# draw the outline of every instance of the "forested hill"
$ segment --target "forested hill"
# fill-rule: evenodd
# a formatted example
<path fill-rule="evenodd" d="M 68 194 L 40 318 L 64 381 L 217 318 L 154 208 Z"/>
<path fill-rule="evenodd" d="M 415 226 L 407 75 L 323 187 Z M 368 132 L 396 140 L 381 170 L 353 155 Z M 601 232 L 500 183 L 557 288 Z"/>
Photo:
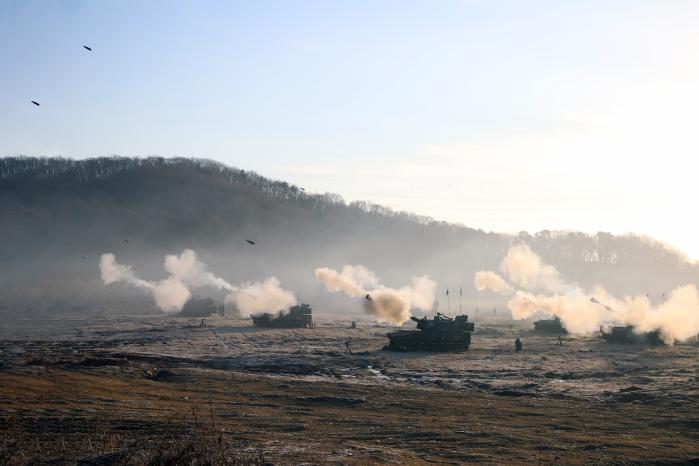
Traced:
<path fill-rule="evenodd" d="M 694 282 L 698 271 L 676 250 L 646 237 L 545 231 L 534 234 L 503 235 L 438 221 L 364 202 L 345 203 L 337 194 L 312 194 L 292 185 L 207 160 L 151 158 L 139 159 L 116 157 L 82 160 L 16 157 L 0 159 L 0 306 L 8 309 L 85 310 L 109 301 L 112 308 L 118 296 L 100 284 L 96 264 L 101 252 L 111 252 L 146 275 L 159 276 L 164 253 L 175 253 L 186 247 L 197 250 L 210 267 L 231 281 L 255 280 L 274 274 L 291 288 L 303 286 L 312 293 L 319 291 L 312 277 L 314 267 L 361 263 L 377 271 L 387 284 L 402 285 L 413 275 L 428 273 L 447 287 L 464 283 L 464 295 L 474 302 L 482 298 L 471 287 L 474 270 L 496 267 L 511 242 L 523 240 L 570 279 L 587 286 L 600 283 L 617 292 L 659 292 L 679 283 Z M 244 240 L 255 240 L 253 247 Z"/>

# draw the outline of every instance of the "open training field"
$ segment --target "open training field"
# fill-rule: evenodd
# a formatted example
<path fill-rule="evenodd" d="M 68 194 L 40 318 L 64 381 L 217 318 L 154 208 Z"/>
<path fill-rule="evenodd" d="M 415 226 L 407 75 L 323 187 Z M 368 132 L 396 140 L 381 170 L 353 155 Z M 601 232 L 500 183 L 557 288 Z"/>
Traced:
<path fill-rule="evenodd" d="M 367 323 L 351 330 L 347 321 L 320 321 L 317 329 L 265 330 L 252 328 L 247 321 L 229 318 L 209 319 L 209 328 L 199 328 L 195 320 L 164 318 L 118 318 L 19 322 L 4 329 L 0 346 L 0 461 L 18 465 L 36 460 L 86 464 L 145 463 L 160 455 L 210 455 L 236 459 L 241 464 L 329 463 L 348 464 L 453 464 L 467 462 L 516 463 L 646 463 L 699 461 L 699 384 L 697 358 L 699 348 L 695 343 L 657 348 L 610 345 L 591 338 L 566 340 L 563 346 L 555 345 L 555 337 L 535 335 L 521 330 L 526 351 L 515 354 L 511 345 L 513 328 L 502 326 L 477 330 L 470 351 L 455 354 L 391 353 L 380 351 L 390 328 Z M 353 353 L 344 352 L 348 340 Z"/>

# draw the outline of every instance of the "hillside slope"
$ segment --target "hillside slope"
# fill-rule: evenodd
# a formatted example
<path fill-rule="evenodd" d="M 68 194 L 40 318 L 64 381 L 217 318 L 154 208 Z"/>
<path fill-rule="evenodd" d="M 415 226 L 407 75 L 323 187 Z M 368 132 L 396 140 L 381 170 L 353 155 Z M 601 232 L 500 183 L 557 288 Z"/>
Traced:
<path fill-rule="evenodd" d="M 697 269 L 674 249 L 645 237 L 551 232 L 513 236 L 497 234 L 438 221 L 361 202 L 347 204 L 336 194 L 309 194 L 295 186 L 207 160 L 151 158 L 135 159 L 117 157 L 82 160 L 16 157 L 0 159 L 0 305 L 14 314 L 25 312 L 65 311 L 92 312 L 97 310 L 144 311 L 151 305 L 144 297 L 125 289 L 101 285 L 96 264 L 101 253 L 112 252 L 145 276 L 162 277 L 162 255 L 194 248 L 213 270 L 235 283 L 275 275 L 290 289 L 304 288 L 304 294 L 331 308 L 338 301 L 329 301 L 313 278 L 313 269 L 320 266 L 338 267 L 347 263 L 362 264 L 376 271 L 388 285 L 401 285 L 414 275 L 428 273 L 443 286 L 464 287 L 464 298 L 469 306 L 497 298 L 478 295 L 472 287 L 472 273 L 481 268 L 496 268 L 510 243 L 523 240 L 570 279 L 585 285 L 601 283 L 618 293 L 640 292 L 659 293 L 677 284 L 696 281 Z M 255 240 L 254 247 L 244 240 Z"/>

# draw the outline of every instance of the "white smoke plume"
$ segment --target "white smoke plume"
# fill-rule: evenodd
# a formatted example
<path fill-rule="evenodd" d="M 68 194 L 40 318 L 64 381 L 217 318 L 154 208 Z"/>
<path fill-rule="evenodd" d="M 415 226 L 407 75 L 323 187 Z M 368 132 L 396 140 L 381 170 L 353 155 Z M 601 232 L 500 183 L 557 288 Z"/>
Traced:
<path fill-rule="evenodd" d="M 248 283 L 241 285 L 237 291 L 232 293 L 226 298 L 226 302 L 234 302 L 239 310 L 241 317 L 248 317 L 254 314 L 269 312 L 267 313 L 274 313 L 283 312 L 298 303 L 292 292 L 281 288 L 280 283 L 275 277 L 270 277 L 262 282 Z"/>
<path fill-rule="evenodd" d="M 190 249 L 185 249 L 179 256 L 175 255 L 166 255 L 164 262 L 164 269 L 174 277 L 193 288 L 199 288 L 209 286 L 225 290 L 232 291 L 234 287 L 223 279 L 209 272 L 205 264 L 199 260 L 195 252 Z"/>
<path fill-rule="evenodd" d="M 376 274 L 365 267 L 360 265 L 345 265 L 340 272 L 329 268 L 319 268 L 315 270 L 315 277 L 323 283 L 329 292 L 343 292 L 348 296 L 354 298 L 362 297 L 362 306 L 366 312 L 374 317 L 377 321 L 391 323 L 399 325 L 408 320 L 411 314 L 409 309 L 416 308 L 428 312 L 432 307 L 435 300 L 435 291 L 437 284 L 427 276 L 413 277 L 410 285 L 397 289 L 382 287 Z"/>
<path fill-rule="evenodd" d="M 152 287 L 152 293 L 157 306 L 162 310 L 167 312 L 172 311 L 180 311 L 191 297 L 190 289 L 183 283 L 174 277 L 170 277 L 159 281 Z"/>
<path fill-rule="evenodd" d="M 334 270 L 329 268 L 319 268 L 315 270 L 315 277 L 324 284 L 329 292 L 337 292 L 341 291 L 351 297 L 355 297 L 362 296 L 367 294 L 367 289 L 371 289 L 378 286 L 379 281 L 375 274 L 364 266 L 358 265 L 345 265 L 340 272 Z"/>
<path fill-rule="evenodd" d="M 474 277 L 474 284 L 477 290 L 482 291 L 486 289 L 498 293 L 503 294 L 512 293 L 513 289 L 511 285 L 505 281 L 503 277 L 494 272 L 482 270 L 477 272 Z"/>
<path fill-rule="evenodd" d="M 117 282 L 126 282 L 138 287 L 150 289 L 151 285 L 149 282 L 139 279 L 132 270 L 131 267 L 118 263 L 114 254 L 106 253 L 100 257 L 100 266 L 101 278 L 104 284 L 108 285 Z"/>
<path fill-rule="evenodd" d="M 572 334 L 583 335 L 589 335 L 599 331 L 600 326 L 615 323 L 616 314 L 599 303 L 591 301 L 591 297 L 581 292 L 576 292 L 565 295 L 535 295 L 525 291 L 518 290 L 513 298 L 508 301 L 508 306 L 512 313 L 514 319 L 518 320 L 531 318 L 538 310 L 550 316 L 558 316 L 567 330 Z"/>
<path fill-rule="evenodd" d="M 100 270 L 102 281 L 107 285 L 118 282 L 122 282 L 147 291 L 152 295 L 157 306 L 165 312 L 180 311 L 191 297 L 191 290 L 208 286 L 229 292 L 225 299 L 226 303 L 236 303 L 242 317 L 248 317 L 252 314 L 268 312 L 272 313 L 283 312 L 297 302 L 292 293 L 281 288 L 279 281 L 274 276 L 263 281 L 236 286 L 208 271 L 207 267 L 191 249 L 184 249 L 180 255 L 166 255 L 163 266 L 170 276 L 160 281 L 149 281 L 141 279 L 135 274 L 130 266 L 118 263 L 113 253 L 105 253 L 100 258 Z"/>
<path fill-rule="evenodd" d="M 438 284 L 426 275 L 417 277 L 413 277 L 411 280 L 411 285 L 402 287 L 397 292 L 402 296 L 410 303 L 411 307 L 419 309 L 426 312 L 431 310 L 435 301 L 435 291 Z"/>
<path fill-rule="evenodd" d="M 524 289 L 531 290 L 542 289 L 552 292 L 559 292 L 563 290 L 564 286 L 560 278 L 558 271 L 553 266 L 545 264 L 539 256 L 531 251 L 530 247 L 525 243 L 520 244 L 510 247 L 501 265 L 501 271 L 508 277 L 510 281 Z"/>
<path fill-rule="evenodd" d="M 573 334 L 588 335 L 595 333 L 604 325 L 631 325 L 637 333 L 652 331 L 658 331 L 665 342 L 671 344 L 676 340 L 681 341 L 696 336 L 699 332 L 699 293 L 694 285 L 687 285 L 674 289 L 663 303 L 654 305 L 647 296 L 628 296 L 621 299 L 616 298 L 599 286 L 588 292 L 577 285 L 564 283 L 558 272 L 553 266 L 545 264 L 528 246 L 520 244 L 511 248 L 502 264 L 502 268 L 510 280 L 523 288 L 514 291 L 514 295 L 508 302 L 508 306 L 512 313 L 514 319 L 528 319 L 540 311 L 550 316 L 558 316 L 567 330 Z M 535 294 L 529 289 L 544 289 L 551 294 Z M 480 271 L 474 281 L 484 276 Z M 483 289 L 493 289 L 484 285 Z M 502 280 L 505 285 L 510 286 L 506 281 Z"/>
<path fill-rule="evenodd" d="M 184 305 L 190 298 L 191 294 L 187 286 L 175 277 L 170 277 L 157 282 L 146 281 L 136 276 L 130 266 L 124 265 L 117 262 L 114 254 L 108 253 L 101 255 L 100 262 L 100 270 L 102 281 L 107 285 L 118 282 L 123 282 L 147 291 L 152 295 L 158 307 L 165 312 L 181 310 Z"/>

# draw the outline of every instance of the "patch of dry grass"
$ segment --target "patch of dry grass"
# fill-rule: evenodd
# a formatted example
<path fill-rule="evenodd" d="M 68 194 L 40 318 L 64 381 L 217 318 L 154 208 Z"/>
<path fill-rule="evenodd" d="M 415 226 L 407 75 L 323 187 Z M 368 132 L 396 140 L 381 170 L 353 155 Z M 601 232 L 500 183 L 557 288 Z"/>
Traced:
<path fill-rule="evenodd" d="M 95 431 L 78 432 L 73 422 L 55 421 L 53 432 L 33 432 L 31 428 L 27 429 L 32 423 L 13 424 L 11 419 L 7 428 L 0 433 L 0 465 L 23 465 L 30 464 L 127 465 L 139 466 L 154 465 L 212 465 L 237 466 L 248 465 L 255 466 L 268 464 L 262 451 L 244 442 L 237 441 L 224 429 L 217 426 L 215 416 L 211 410 L 207 420 L 194 411 L 190 417 L 180 419 L 176 416 L 159 426 L 151 425 L 149 429 L 133 426 L 129 429 L 112 430 L 98 424 L 99 428 Z M 46 429 L 46 425 L 33 426 Z"/>
<path fill-rule="evenodd" d="M 145 378 L 143 368 L 63 368 L 44 370 L 23 367 L 0 373 L 0 464 L 31 464 L 36 461 L 72 464 L 89 460 L 88 464 L 262 464 L 266 461 L 278 464 L 339 462 L 345 464 L 406 464 L 484 462 L 589 464 L 595 462 L 627 462 L 688 461 L 697 456 L 698 430 L 686 420 L 695 418 L 697 402 L 688 406 L 648 403 L 607 404 L 576 400 L 537 399 L 408 387 L 399 384 L 369 385 L 327 381 L 310 382 L 290 377 L 272 377 L 207 369 L 171 367 L 172 376 L 160 381 Z"/>

